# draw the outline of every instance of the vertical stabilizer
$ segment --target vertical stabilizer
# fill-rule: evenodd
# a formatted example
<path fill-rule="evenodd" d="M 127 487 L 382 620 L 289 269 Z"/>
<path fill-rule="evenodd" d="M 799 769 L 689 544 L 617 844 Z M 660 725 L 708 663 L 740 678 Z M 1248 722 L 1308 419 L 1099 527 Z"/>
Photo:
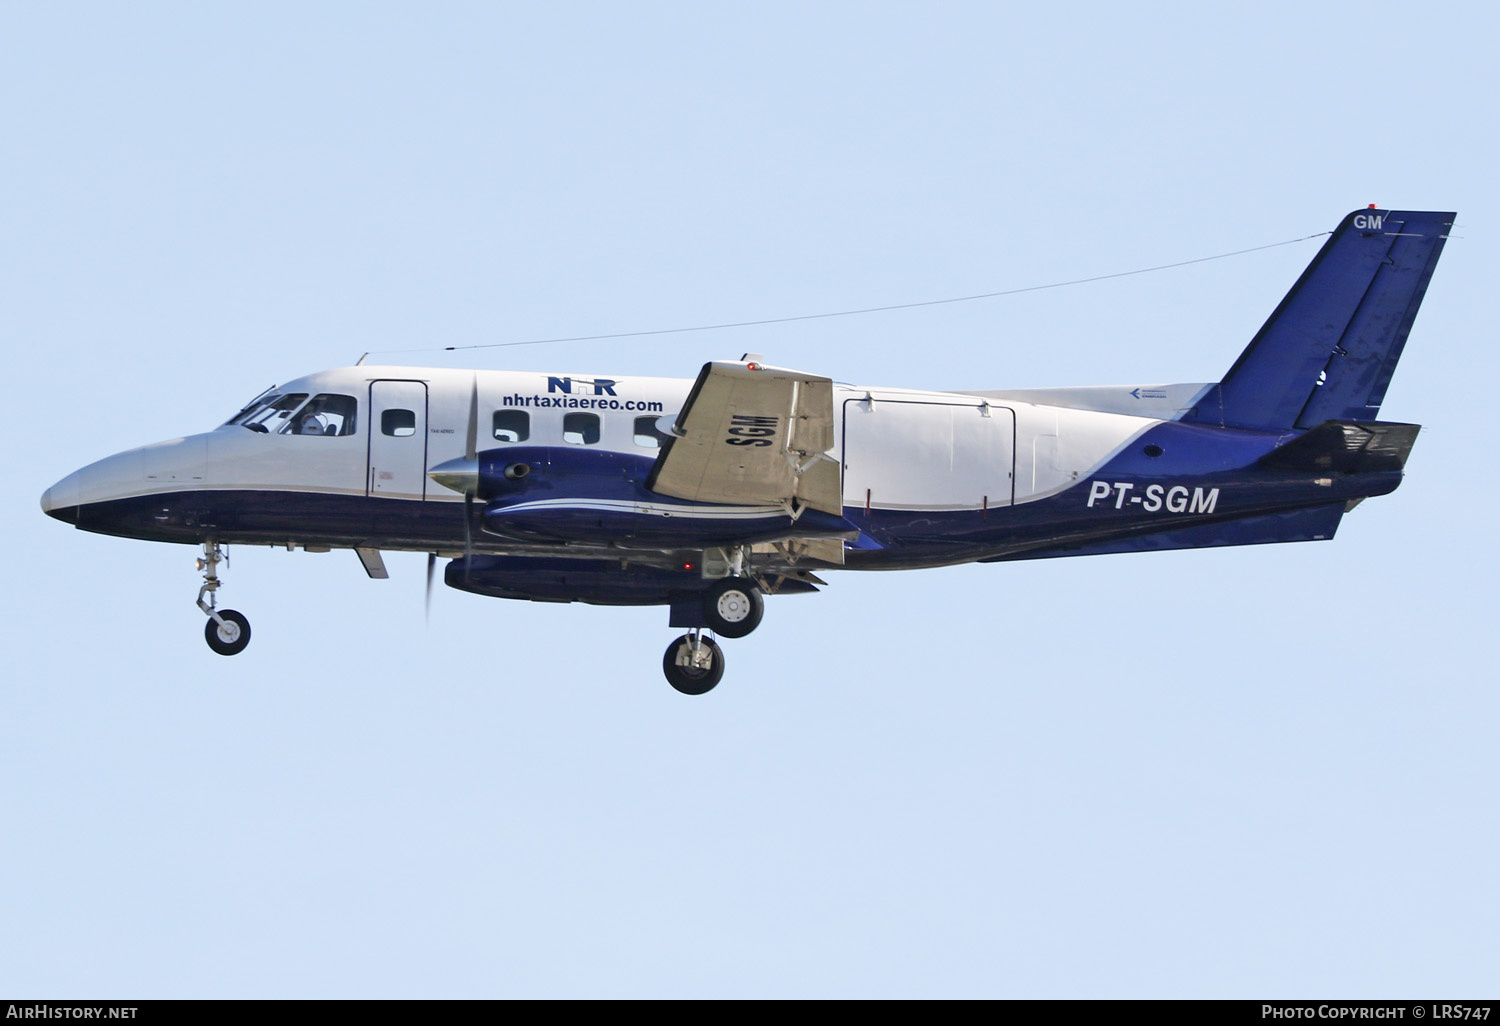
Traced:
<path fill-rule="evenodd" d="M 1374 421 L 1455 216 L 1451 213 L 1365 209 L 1347 215 L 1227 374 L 1183 417 L 1183 421 L 1264 430 L 1306 429 L 1330 420 Z"/>

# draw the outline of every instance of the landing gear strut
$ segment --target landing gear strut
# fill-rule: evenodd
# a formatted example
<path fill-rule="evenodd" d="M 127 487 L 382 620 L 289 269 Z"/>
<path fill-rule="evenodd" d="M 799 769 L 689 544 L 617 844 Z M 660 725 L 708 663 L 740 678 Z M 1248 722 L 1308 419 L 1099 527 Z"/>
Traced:
<path fill-rule="evenodd" d="M 204 583 L 200 589 L 197 605 L 209 618 L 205 628 L 205 638 L 210 648 L 220 655 L 231 656 L 243 651 L 250 641 L 251 632 L 248 619 L 236 610 L 216 610 L 216 593 L 221 583 L 217 575 L 217 564 L 222 561 L 228 563 L 227 553 L 216 541 L 203 542 L 204 555 L 196 561 L 196 568 L 204 575 Z"/>
<path fill-rule="evenodd" d="M 681 693 L 689 695 L 701 695 L 714 688 L 723 676 L 725 663 L 721 649 L 713 639 L 702 636 L 702 628 L 694 628 L 691 633 L 680 637 L 669 645 L 663 659 L 664 673 L 670 684 Z"/>
<path fill-rule="evenodd" d="M 715 640 L 702 636 L 705 628 L 724 638 L 742 638 L 755 630 L 763 617 L 764 603 L 757 579 L 746 572 L 748 548 L 741 546 L 729 552 L 720 551 L 720 576 L 703 592 L 673 600 L 670 625 L 678 627 L 691 627 L 692 632 L 676 639 L 668 648 L 663 660 L 664 673 L 672 687 L 684 694 L 699 695 L 711 690 L 722 678 L 726 661 Z"/>

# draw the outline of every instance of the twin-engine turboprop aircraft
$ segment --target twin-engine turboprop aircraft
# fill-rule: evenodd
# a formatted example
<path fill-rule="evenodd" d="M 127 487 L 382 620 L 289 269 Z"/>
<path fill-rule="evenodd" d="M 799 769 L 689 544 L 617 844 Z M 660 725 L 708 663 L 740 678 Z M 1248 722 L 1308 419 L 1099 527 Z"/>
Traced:
<path fill-rule="evenodd" d="M 202 546 L 200 605 L 213 651 L 233 656 L 251 639 L 245 616 L 217 606 L 218 566 L 229 543 L 354 549 L 370 577 L 385 577 L 382 550 L 427 551 L 429 590 L 437 557 L 447 558 L 446 585 L 504 599 L 669 607 L 669 626 L 688 629 L 668 647 L 662 664 L 670 684 L 686 694 L 706 693 L 723 676 L 724 654 L 711 636 L 744 637 L 762 620 L 763 597 L 815 592 L 827 570 L 899 569 L 1072 555 L 1328 539 L 1358 501 L 1395 490 L 1419 427 L 1375 419 L 1455 215 L 1371 209 L 1348 214 L 1220 383 L 936 392 L 836 384 L 826 377 L 765 365 L 759 356 L 705 364 L 695 381 L 359 365 L 313 374 L 265 392 L 215 430 L 122 452 L 69 474 L 42 495 L 45 512 L 86 531 Z"/>

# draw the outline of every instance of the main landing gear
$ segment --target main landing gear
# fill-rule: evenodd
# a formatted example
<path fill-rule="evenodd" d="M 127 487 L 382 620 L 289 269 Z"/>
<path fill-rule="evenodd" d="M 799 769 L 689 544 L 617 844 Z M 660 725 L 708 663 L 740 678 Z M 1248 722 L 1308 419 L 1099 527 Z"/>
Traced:
<path fill-rule="evenodd" d="M 204 575 L 204 584 L 200 589 L 197 604 L 209 618 L 205 626 L 205 638 L 210 648 L 220 655 L 231 656 L 243 651 L 250 641 L 251 633 L 248 619 L 236 610 L 216 610 L 216 593 L 221 583 L 217 575 L 217 565 L 222 561 L 228 563 L 227 553 L 216 541 L 203 543 L 204 556 L 196 561 L 196 568 Z"/>
<path fill-rule="evenodd" d="M 703 601 L 705 625 L 716 633 L 727 638 L 738 638 L 746 636 L 758 626 L 763 616 L 764 606 L 759 588 L 747 578 L 724 578 L 710 589 Z"/>
<path fill-rule="evenodd" d="M 713 639 L 702 636 L 702 628 L 694 628 L 691 633 L 678 638 L 668 647 L 663 660 L 663 667 L 666 678 L 673 688 L 686 695 L 701 695 L 715 687 L 722 677 L 725 669 L 725 660 L 721 649 Z"/>
<path fill-rule="evenodd" d="M 749 634 L 760 624 L 764 611 L 763 598 L 759 587 L 752 578 L 740 576 L 722 578 L 704 593 L 699 608 L 686 610 L 674 603 L 672 625 L 677 626 L 693 625 L 690 633 L 680 636 L 669 645 L 663 659 L 664 674 L 673 688 L 686 695 L 701 695 L 715 687 L 723 676 L 725 665 L 724 653 L 714 639 L 703 635 L 705 628 L 725 638 L 740 638 Z"/>

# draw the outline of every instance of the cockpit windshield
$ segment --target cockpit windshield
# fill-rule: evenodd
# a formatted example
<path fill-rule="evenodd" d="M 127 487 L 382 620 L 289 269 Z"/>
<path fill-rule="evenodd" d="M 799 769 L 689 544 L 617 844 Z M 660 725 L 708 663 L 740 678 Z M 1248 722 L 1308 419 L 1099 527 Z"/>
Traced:
<path fill-rule="evenodd" d="M 226 421 L 224 427 L 241 423 L 251 414 L 259 411 L 266 405 L 280 397 L 277 387 L 273 385 L 262 392 L 244 406 L 233 417 Z"/>
<path fill-rule="evenodd" d="M 308 399 L 307 393 L 294 393 L 286 395 L 274 394 L 265 396 L 256 404 L 237 417 L 230 423 L 237 423 L 250 430 L 263 433 L 275 433 L 283 429 L 290 421 L 292 413 Z"/>
<path fill-rule="evenodd" d="M 325 436 L 347 436 L 355 433 L 357 421 L 357 401 L 351 396 L 321 393 L 308 400 L 308 393 L 282 394 L 273 387 L 260 395 L 226 423 L 260 433 Z"/>

